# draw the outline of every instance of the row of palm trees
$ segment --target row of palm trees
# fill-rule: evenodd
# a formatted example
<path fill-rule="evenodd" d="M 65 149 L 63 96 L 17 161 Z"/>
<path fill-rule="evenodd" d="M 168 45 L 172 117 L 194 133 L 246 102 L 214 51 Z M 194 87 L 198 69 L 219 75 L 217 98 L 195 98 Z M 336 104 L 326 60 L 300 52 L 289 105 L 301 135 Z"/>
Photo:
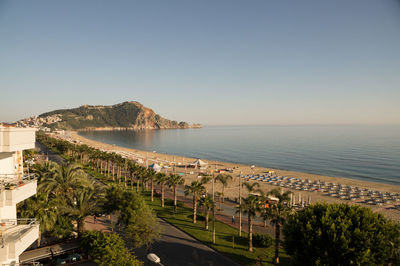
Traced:
<path fill-rule="evenodd" d="M 165 185 L 173 189 L 173 210 L 175 214 L 177 210 L 177 187 L 185 183 L 182 176 L 174 174 L 157 173 L 130 160 L 128 160 L 117 154 L 103 151 L 83 145 L 75 145 L 66 141 L 50 138 L 42 135 L 40 141 L 55 148 L 59 151 L 79 161 L 83 164 L 87 164 L 94 170 L 104 175 L 112 181 L 128 187 L 128 178 L 130 181 L 131 189 L 136 182 L 136 191 L 139 192 L 141 186 L 143 192 L 150 183 L 151 201 L 154 201 L 155 184 L 159 185 L 161 193 L 161 206 L 165 207 Z M 289 204 L 289 192 L 281 193 L 280 190 L 273 190 L 266 194 L 262 193 L 259 189 L 259 183 L 243 183 L 242 186 L 246 188 L 248 192 L 248 197 L 241 197 L 241 203 L 237 208 L 239 212 L 247 215 L 248 221 L 249 242 L 248 247 L 249 251 L 253 251 L 252 236 L 252 229 L 254 218 L 258 215 L 275 226 L 275 262 L 278 263 L 279 259 L 280 231 L 283 224 L 292 211 Z M 219 182 L 222 186 L 219 196 L 219 203 L 223 202 L 224 198 L 224 190 L 233 176 L 224 174 L 220 174 L 216 176 L 205 174 L 200 181 L 193 181 L 190 185 L 186 185 L 184 189 L 185 195 L 193 194 L 193 223 L 197 223 L 197 211 L 198 201 L 203 208 L 205 219 L 205 229 L 208 230 L 209 218 L 210 212 L 213 211 L 215 216 L 215 197 L 214 188 L 212 195 L 209 195 L 205 185 L 211 182 Z M 279 200 L 267 208 L 262 207 L 270 194 Z"/>
<path fill-rule="evenodd" d="M 122 157 L 122 156 L 113 152 L 108 152 L 104 151 L 84 145 L 75 144 L 62 140 L 49 137 L 44 134 L 39 134 L 37 137 L 39 141 L 48 146 L 53 148 L 66 155 L 74 160 L 87 165 L 97 172 L 104 175 L 112 181 L 119 184 L 123 183 L 125 187 L 128 187 L 128 180 L 130 180 L 130 185 L 132 189 L 136 183 L 136 191 L 139 192 L 141 187 L 144 192 L 150 184 L 151 197 L 151 201 L 154 201 L 155 184 L 159 185 L 161 192 L 161 204 L 164 208 L 165 198 L 165 186 L 172 188 L 173 194 L 174 212 L 176 212 L 177 206 L 177 188 L 185 183 L 182 176 L 175 174 L 157 173 L 152 170 L 140 165 L 133 161 Z M 224 190 L 230 180 L 232 180 L 232 176 L 225 174 L 220 174 L 215 177 L 214 181 L 221 183 L 222 189 L 218 196 L 220 203 L 224 201 Z M 212 179 L 212 175 L 204 175 L 201 182 L 205 184 L 209 183 Z"/>

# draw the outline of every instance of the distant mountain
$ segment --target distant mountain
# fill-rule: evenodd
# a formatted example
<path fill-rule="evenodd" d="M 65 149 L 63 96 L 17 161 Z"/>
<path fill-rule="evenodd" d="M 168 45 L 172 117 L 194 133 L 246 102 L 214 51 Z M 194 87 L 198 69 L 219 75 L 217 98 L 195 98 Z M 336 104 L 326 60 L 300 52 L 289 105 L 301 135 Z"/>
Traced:
<path fill-rule="evenodd" d="M 38 116 L 18 121 L 18 124 L 22 126 L 29 126 L 46 127 L 54 129 L 81 130 L 116 130 L 133 129 L 137 130 L 144 129 L 162 129 L 195 128 L 202 127 L 198 124 L 189 125 L 187 122 L 178 122 L 164 118 L 157 114 L 151 109 L 144 106 L 138 102 L 132 101 L 109 106 L 96 105 L 98 106 L 83 105 L 77 108 L 69 109 L 57 110 L 45 113 Z"/>

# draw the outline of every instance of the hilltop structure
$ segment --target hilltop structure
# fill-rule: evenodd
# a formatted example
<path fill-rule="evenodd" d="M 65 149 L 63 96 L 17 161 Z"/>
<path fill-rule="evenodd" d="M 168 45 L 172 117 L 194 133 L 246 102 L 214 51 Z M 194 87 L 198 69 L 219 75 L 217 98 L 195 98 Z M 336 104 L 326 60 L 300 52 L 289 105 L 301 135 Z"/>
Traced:
<path fill-rule="evenodd" d="M 19 263 L 19 255 L 33 243 L 38 238 L 39 230 L 39 225 L 35 219 L 17 219 L 16 204 L 36 194 L 37 182 L 32 175 L 24 174 L 23 165 L 23 157 L 22 150 L 31 149 L 35 147 L 35 128 L 18 128 L 5 124 L 0 124 L 0 265 L 15 265 Z"/>

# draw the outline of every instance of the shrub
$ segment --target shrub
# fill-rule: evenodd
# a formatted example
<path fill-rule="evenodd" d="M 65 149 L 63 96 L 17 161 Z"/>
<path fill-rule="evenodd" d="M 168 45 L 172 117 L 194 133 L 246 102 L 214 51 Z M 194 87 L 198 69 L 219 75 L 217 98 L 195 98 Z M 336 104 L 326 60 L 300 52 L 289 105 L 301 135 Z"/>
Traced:
<path fill-rule="evenodd" d="M 260 247 L 264 247 L 268 248 L 268 247 L 272 246 L 273 242 L 273 238 L 270 236 L 266 234 L 262 234 L 254 233 L 253 236 L 253 242 L 254 246 Z"/>
<path fill-rule="evenodd" d="M 285 234 L 284 246 L 287 252 L 292 256 L 292 260 L 301 265 L 349 265 L 353 264 L 362 265 L 385 265 L 391 263 L 396 265 L 397 261 L 398 248 L 400 245 L 400 225 L 388 220 L 381 214 L 374 213 L 371 209 L 355 205 L 318 203 L 310 206 L 291 217 L 283 228 L 284 236 Z"/>
<path fill-rule="evenodd" d="M 94 262 L 101 266 L 115 265 L 132 266 L 141 266 L 142 264 L 125 246 L 123 239 L 117 234 L 111 233 L 105 233 L 98 231 L 85 231 L 80 239 L 81 249 L 93 258 Z"/>

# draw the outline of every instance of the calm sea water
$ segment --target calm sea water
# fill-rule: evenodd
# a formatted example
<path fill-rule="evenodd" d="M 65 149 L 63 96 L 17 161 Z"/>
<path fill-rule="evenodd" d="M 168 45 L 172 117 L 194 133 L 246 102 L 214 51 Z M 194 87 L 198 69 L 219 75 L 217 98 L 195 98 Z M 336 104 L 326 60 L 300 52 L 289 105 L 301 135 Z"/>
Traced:
<path fill-rule="evenodd" d="M 400 126 L 240 126 L 210 126 L 200 129 L 128 131 L 107 131 L 79 132 L 83 136 L 106 143 L 143 150 L 223 161 L 247 164 L 254 164 L 260 166 L 332 176 L 345 177 L 370 181 L 400 185 Z"/>

